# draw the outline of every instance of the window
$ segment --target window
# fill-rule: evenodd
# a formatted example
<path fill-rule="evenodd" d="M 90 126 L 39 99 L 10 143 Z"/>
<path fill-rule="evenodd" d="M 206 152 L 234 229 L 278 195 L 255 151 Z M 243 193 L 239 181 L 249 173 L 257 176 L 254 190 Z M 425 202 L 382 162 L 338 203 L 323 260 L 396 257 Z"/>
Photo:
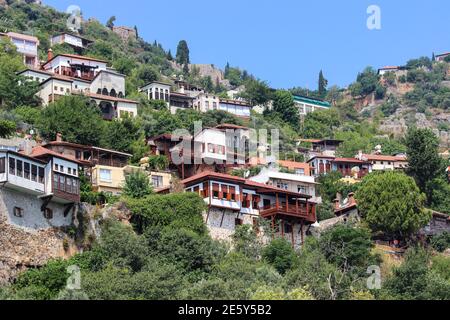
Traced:
<path fill-rule="evenodd" d="M 15 167 L 16 163 L 15 158 L 10 158 L 9 161 L 9 174 L 14 175 L 15 175 Z"/>
<path fill-rule="evenodd" d="M 307 194 L 307 188 L 308 187 L 299 185 L 298 188 L 298 193 L 305 194 Z"/>
<path fill-rule="evenodd" d="M 77 176 L 77 169 L 73 169 L 72 174 L 75 176 Z"/>
<path fill-rule="evenodd" d="M 162 176 L 152 175 L 152 183 L 155 188 L 159 188 L 163 186 L 163 178 Z"/>
<path fill-rule="evenodd" d="M 40 167 L 39 168 L 39 177 L 38 175 L 39 180 L 38 178 L 39 183 L 44 184 L 45 178 L 45 172 L 44 168 Z"/>
<path fill-rule="evenodd" d="M 217 102 L 213 102 L 213 110 L 217 110 Z"/>
<path fill-rule="evenodd" d="M 100 181 L 103 182 L 108 182 L 108 183 L 112 182 L 111 170 L 105 169 L 100 169 Z"/>
<path fill-rule="evenodd" d="M 28 162 L 24 163 L 24 178 L 26 179 L 30 179 L 30 163 L 26 163 Z"/>
<path fill-rule="evenodd" d="M 77 179 L 73 179 L 72 182 L 72 191 L 74 194 L 78 194 L 79 192 L 78 187 L 78 183 Z"/>
<path fill-rule="evenodd" d="M 284 189 L 284 190 L 288 190 L 288 184 L 281 181 L 277 181 L 277 188 Z"/>
<path fill-rule="evenodd" d="M 59 167 L 58 164 L 55 164 L 54 166 L 54 170 L 57 171 L 59 171 Z"/>
<path fill-rule="evenodd" d="M 305 175 L 305 170 L 303 169 L 297 169 L 295 170 L 296 174 L 301 175 Z"/>
<path fill-rule="evenodd" d="M 17 160 L 16 163 L 17 171 L 16 175 L 19 177 L 23 177 L 23 162 L 21 160 Z"/>
<path fill-rule="evenodd" d="M 24 210 L 22 208 L 18 207 L 14 207 L 13 213 L 15 217 L 23 217 L 23 214 Z"/>
<path fill-rule="evenodd" d="M 5 173 L 5 160 L 6 158 L 4 157 L 2 158 L 0 158 L 0 174 Z"/>
<path fill-rule="evenodd" d="M 58 189 L 61 191 L 65 191 L 65 177 L 61 175 L 59 177 L 59 185 Z"/>
<path fill-rule="evenodd" d="M 48 220 L 53 219 L 53 210 L 49 208 L 45 208 L 44 213 L 43 211 L 44 218 Z"/>
<path fill-rule="evenodd" d="M 209 101 L 205 101 L 205 107 L 207 111 L 209 108 Z"/>
<path fill-rule="evenodd" d="M 81 159 L 81 151 L 76 151 L 75 154 L 76 159 Z"/>
<path fill-rule="evenodd" d="M 64 166 L 60 165 L 60 172 L 63 173 L 64 173 Z"/>
<path fill-rule="evenodd" d="M 37 180 L 37 172 L 38 170 L 36 165 L 32 165 L 31 168 L 31 180 L 36 182 Z"/>
<path fill-rule="evenodd" d="M 72 174 L 71 168 L 68 168 L 68 173 L 69 175 Z"/>
<path fill-rule="evenodd" d="M 213 183 L 213 197 L 214 199 L 218 199 L 219 197 L 219 192 L 220 194 L 219 189 L 220 189 L 219 184 Z"/>
<path fill-rule="evenodd" d="M 58 87 L 56 86 L 54 86 L 54 91 L 58 91 Z"/>
<path fill-rule="evenodd" d="M 66 192 L 71 193 L 72 193 L 72 178 L 66 178 Z"/>

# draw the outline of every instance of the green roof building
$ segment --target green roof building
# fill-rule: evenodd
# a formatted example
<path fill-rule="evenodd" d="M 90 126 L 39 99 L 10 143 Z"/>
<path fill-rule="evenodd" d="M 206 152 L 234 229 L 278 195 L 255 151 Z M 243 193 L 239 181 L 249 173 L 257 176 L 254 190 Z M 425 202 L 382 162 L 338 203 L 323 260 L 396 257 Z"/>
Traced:
<path fill-rule="evenodd" d="M 312 112 L 319 110 L 326 110 L 330 108 L 331 106 L 332 105 L 328 102 L 323 100 L 307 97 L 302 96 L 294 95 L 294 101 L 297 106 L 298 106 L 300 115 L 305 115 Z"/>

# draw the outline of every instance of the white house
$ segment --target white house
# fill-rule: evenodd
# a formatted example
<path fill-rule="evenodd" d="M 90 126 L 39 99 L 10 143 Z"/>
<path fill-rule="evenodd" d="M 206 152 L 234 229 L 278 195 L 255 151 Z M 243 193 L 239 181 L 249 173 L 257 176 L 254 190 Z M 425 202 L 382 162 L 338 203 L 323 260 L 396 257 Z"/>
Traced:
<path fill-rule="evenodd" d="M 52 46 L 60 44 L 68 44 L 73 47 L 79 49 L 84 49 L 89 45 L 94 42 L 78 35 L 63 32 L 55 35 L 51 37 L 50 41 Z"/>

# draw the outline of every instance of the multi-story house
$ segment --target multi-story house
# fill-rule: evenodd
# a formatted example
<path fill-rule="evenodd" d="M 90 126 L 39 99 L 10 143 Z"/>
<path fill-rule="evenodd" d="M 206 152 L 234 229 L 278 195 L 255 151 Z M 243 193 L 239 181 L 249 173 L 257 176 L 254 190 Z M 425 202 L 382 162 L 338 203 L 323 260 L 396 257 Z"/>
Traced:
<path fill-rule="evenodd" d="M 223 124 L 213 128 L 207 128 L 198 133 L 193 137 L 189 136 L 176 138 L 168 134 L 149 139 L 149 144 L 152 154 L 157 155 L 163 155 L 167 156 L 172 169 L 177 170 L 181 178 L 183 179 L 204 171 L 211 171 L 226 172 L 234 168 L 240 168 L 245 167 L 248 163 L 248 143 L 250 136 L 249 130 L 245 127 L 227 124 Z"/>
<path fill-rule="evenodd" d="M 367 162 L 371 163 L 372 171 L 396 170 L 403 170 L 407 168 L 408 164 L 407 157 L 404 155 L 390 156 L 378 154 L 364 154 L 360 151 L 354 158 Z"/>
<path fill-rule="evenodd" d="M 94 42 L 78 35 L 64 32 L 55 35 L 50 38 L 50 40 L 51 46 L 58 45 L 67 44 L 71 46 L 76 50 L 79 52 L 86 48 L 91 44 Z"/>
<path fill-rule="evenodd" d="M 173 91 L 171 85 L 167 83 L 155 81 L 150 83 L 139 89 L 139 91 L 147 95 L 148 100 L 160 100 L 166 102 L 168 107 L 172 114 L 175 114 L 178 109 L 192 109 L 194 104 L 194 97 L 185 92 L 184 87 L 183 87 L 177 91 Z"/>
<path fill-rule="evenodd" d="M 310 167 L 308 163 L 299 162 L 293 161 L 282 160 L 278 160 L 278 164 L 280 168 L 291 171 L 296 174 L 299 175 L 305 176 L 309 176 L 311 175 L 310 171 Z"/>
<path fill-rule="evenodd" d="M 341 173 L 343 177 L 350 178 L 361 179 L 369 173 L 372 172 L 372 165 L 369 161 L 356 159 L 357 158 L 340 158 L 332 156 L 318 155 L 320 156 L 315 156 L 307 161 L 310 165 L 310 170 L 312 175 L 318 177 L 316 176 L 327 174 L 332 172 L 337 171 Z"/>
<path fill-rule="evenodd" d="M 244 101 L 238 100 L 223 99 L 219 99 L 219 103 L 218 110 L 220 110 L 225 111 L 234 115 L 238 117 L 245 118 L 250 118 L 252 107 L 253 106 Z"/>
<path fill-rule="evenodd" d="M 0 37 L 6 37 L 10 39 L 12 43 L 16 46 L 18 52 L 23 55 L 23 60 L 24 64 L 30 67 L 36 68 L 39 66 L 38 47 L 40 43 L 38 38 L 29 35 L 21 34 L 13 32 L 6 33 L 0 33 Z"/>
<path fill-rule="evenodd" d="M 83 95 L 89 98 L 90 102 L 101 110 L 103 118 L 106 120 L 118 119 L 128 116 L 134 117 L 137 116 L 137 102 L 126 98 L 125 85 L 125 76 L 107 67 L 106 61 L 83 56 L 64 54 L 54 56 L 50 48 L 48 56 L 48 61 L 42 65 L 42 69 L 29 68 L 19 73 L 21 75 L 31 80 L 39 82 L 40 89 L 37 94 L 41 99 L 45 106 L 62 96 L 71 94 L 78 95 Z"/>
<path fill-rule="evenodd" d="M 318 156 L 333 157 L 336 157 L 336 152 L 338 148 L 343 142 L 342 140 L 328 139 L 299 139 L 299 145 L 298 149 L 300 153 L 304 155 L 306 161 Z M 302 144 L 309 144 L 309 147 L 303 147 Z"/>
<path fill-rule="evenodd" d="M 230 241 L 237 227 L 244 224 L 253 226 L 262 239 L 267 241 L 271 230 L 274 236 L 280 236 L 291 242 L 296 249 L 302 245 L 309 226 L 316 222 L 316 204 L 310 200 L 312 196 L 289 191 L 272 186 L 225 174 L 213 172 L 203 172 L 182 181 L 186 191 L 199 194 L 204 200 L 208 208 L 204 213 L 203 217 L 212 237 L 221 240 Z M 262 220 L 269 220 L 270 230 L 264 230 Z"/>
<path fill-rule="evenodd" d="M 280 170 L 271 165 L 267 168 L 263 168 L 258 175 L 250 178 L 250 180 L 261 183 L 276 187 L 280 189 L 286 190 L 290 192 L 295 192 L 303 194 L 308 195 L 312 201 L 317 203 L 321 203 L 321 198 L 317 196 L 316 189 L 317 184 L 313 176 L 305 176 L 307 175 L 280 172 Z"/>
<path fill-rule="evenodd" d="M 318 99 L 316 99 L 308 97 L 296 95 L 293 96 L 295 105 L 298 107 L 299 112 L 300 116 L 304 116 L 308 114 L 309 113 L 314 112 L 318 110 L 327 110 L 331 107 L 331 103 Z"/>
<path fill-rule="evenodd" d="M 202 112 L 206 112 L 210 110 L 218 110 L 219 108 L 220 100 L 218 96 L 216 95 L 203 92 L 200 92 L 195 98 L 194 103 L 193 101 L 194 107 L 194 109 L 199 111 Z"/>
<path fill-rule="evenodd" d="M 84 171 L 84 174 L 89 178 L 94 190 L 100 192 L 105 192 L 117 195 L 121 193 L 125 180 L 125 176 L 134 170 L 138 170 L 141 168 L 128 165 L 128 161 L 133 155 L 112 150 L 91 146 L 80 145 L 63 141 L 59 134 L 57 140 L 46 144 L 43 147 L 55 153 L 79 162 Z"/>
<path fill-rule="evenodd" d="M 75 205 L 80 201 L 79 162 L 42 147 L 38 146 L 33 148 L 28 144 L 19 152 L 8 150 L 0 150 L 0 211 L 6 213 L 9 223 L 26 228 L 39 229 L 71 225 Z"/>

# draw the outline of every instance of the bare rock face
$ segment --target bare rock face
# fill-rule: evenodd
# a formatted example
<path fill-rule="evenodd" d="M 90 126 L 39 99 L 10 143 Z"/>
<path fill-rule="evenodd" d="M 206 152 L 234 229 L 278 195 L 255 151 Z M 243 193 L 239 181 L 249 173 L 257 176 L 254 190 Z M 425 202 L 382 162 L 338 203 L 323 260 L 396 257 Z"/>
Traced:
<path fill-rule="evenodd" d="M 44 265 L 47 261 L 53 258 L 62 258 L 66 257 L 67 253 L 64 249 L 64 240 L 67 236 L 62 232 L 55 229 L 43 230 L 35 231 L 23 229 L 10 225 L 2 214 L 0 224 L 0 285 L 4 285 L 17 276 L 21 272 L 25 270 L 29 267 L 36 267 Z"/>
<path fill-rule="evenodd" d="M 123 203 L 119 203 L 115 205 L 103 208 L 82 203 L 78 206 L 78 210 L 73 219 L 73 227 L 76 231 L 77 235 L 74 239 L 69 236 L 64 229 L 58 228 L 52 228 L 41 230 L 26 229 L 15 226 L 9 223 L 5 212 L 0 212 L 0 286 L 7 284 L 17 277 L 20 273 L 30 268 L 39 267 L 45 265 L 49 260 L 58 258 L 67 259 L 91 246 L 93 241 L 100 236 L 101 232 L 100 224 L 102 220 L 109 219 L 113 219 L 128 224 L 130 217 L 130 213 Z"/>

